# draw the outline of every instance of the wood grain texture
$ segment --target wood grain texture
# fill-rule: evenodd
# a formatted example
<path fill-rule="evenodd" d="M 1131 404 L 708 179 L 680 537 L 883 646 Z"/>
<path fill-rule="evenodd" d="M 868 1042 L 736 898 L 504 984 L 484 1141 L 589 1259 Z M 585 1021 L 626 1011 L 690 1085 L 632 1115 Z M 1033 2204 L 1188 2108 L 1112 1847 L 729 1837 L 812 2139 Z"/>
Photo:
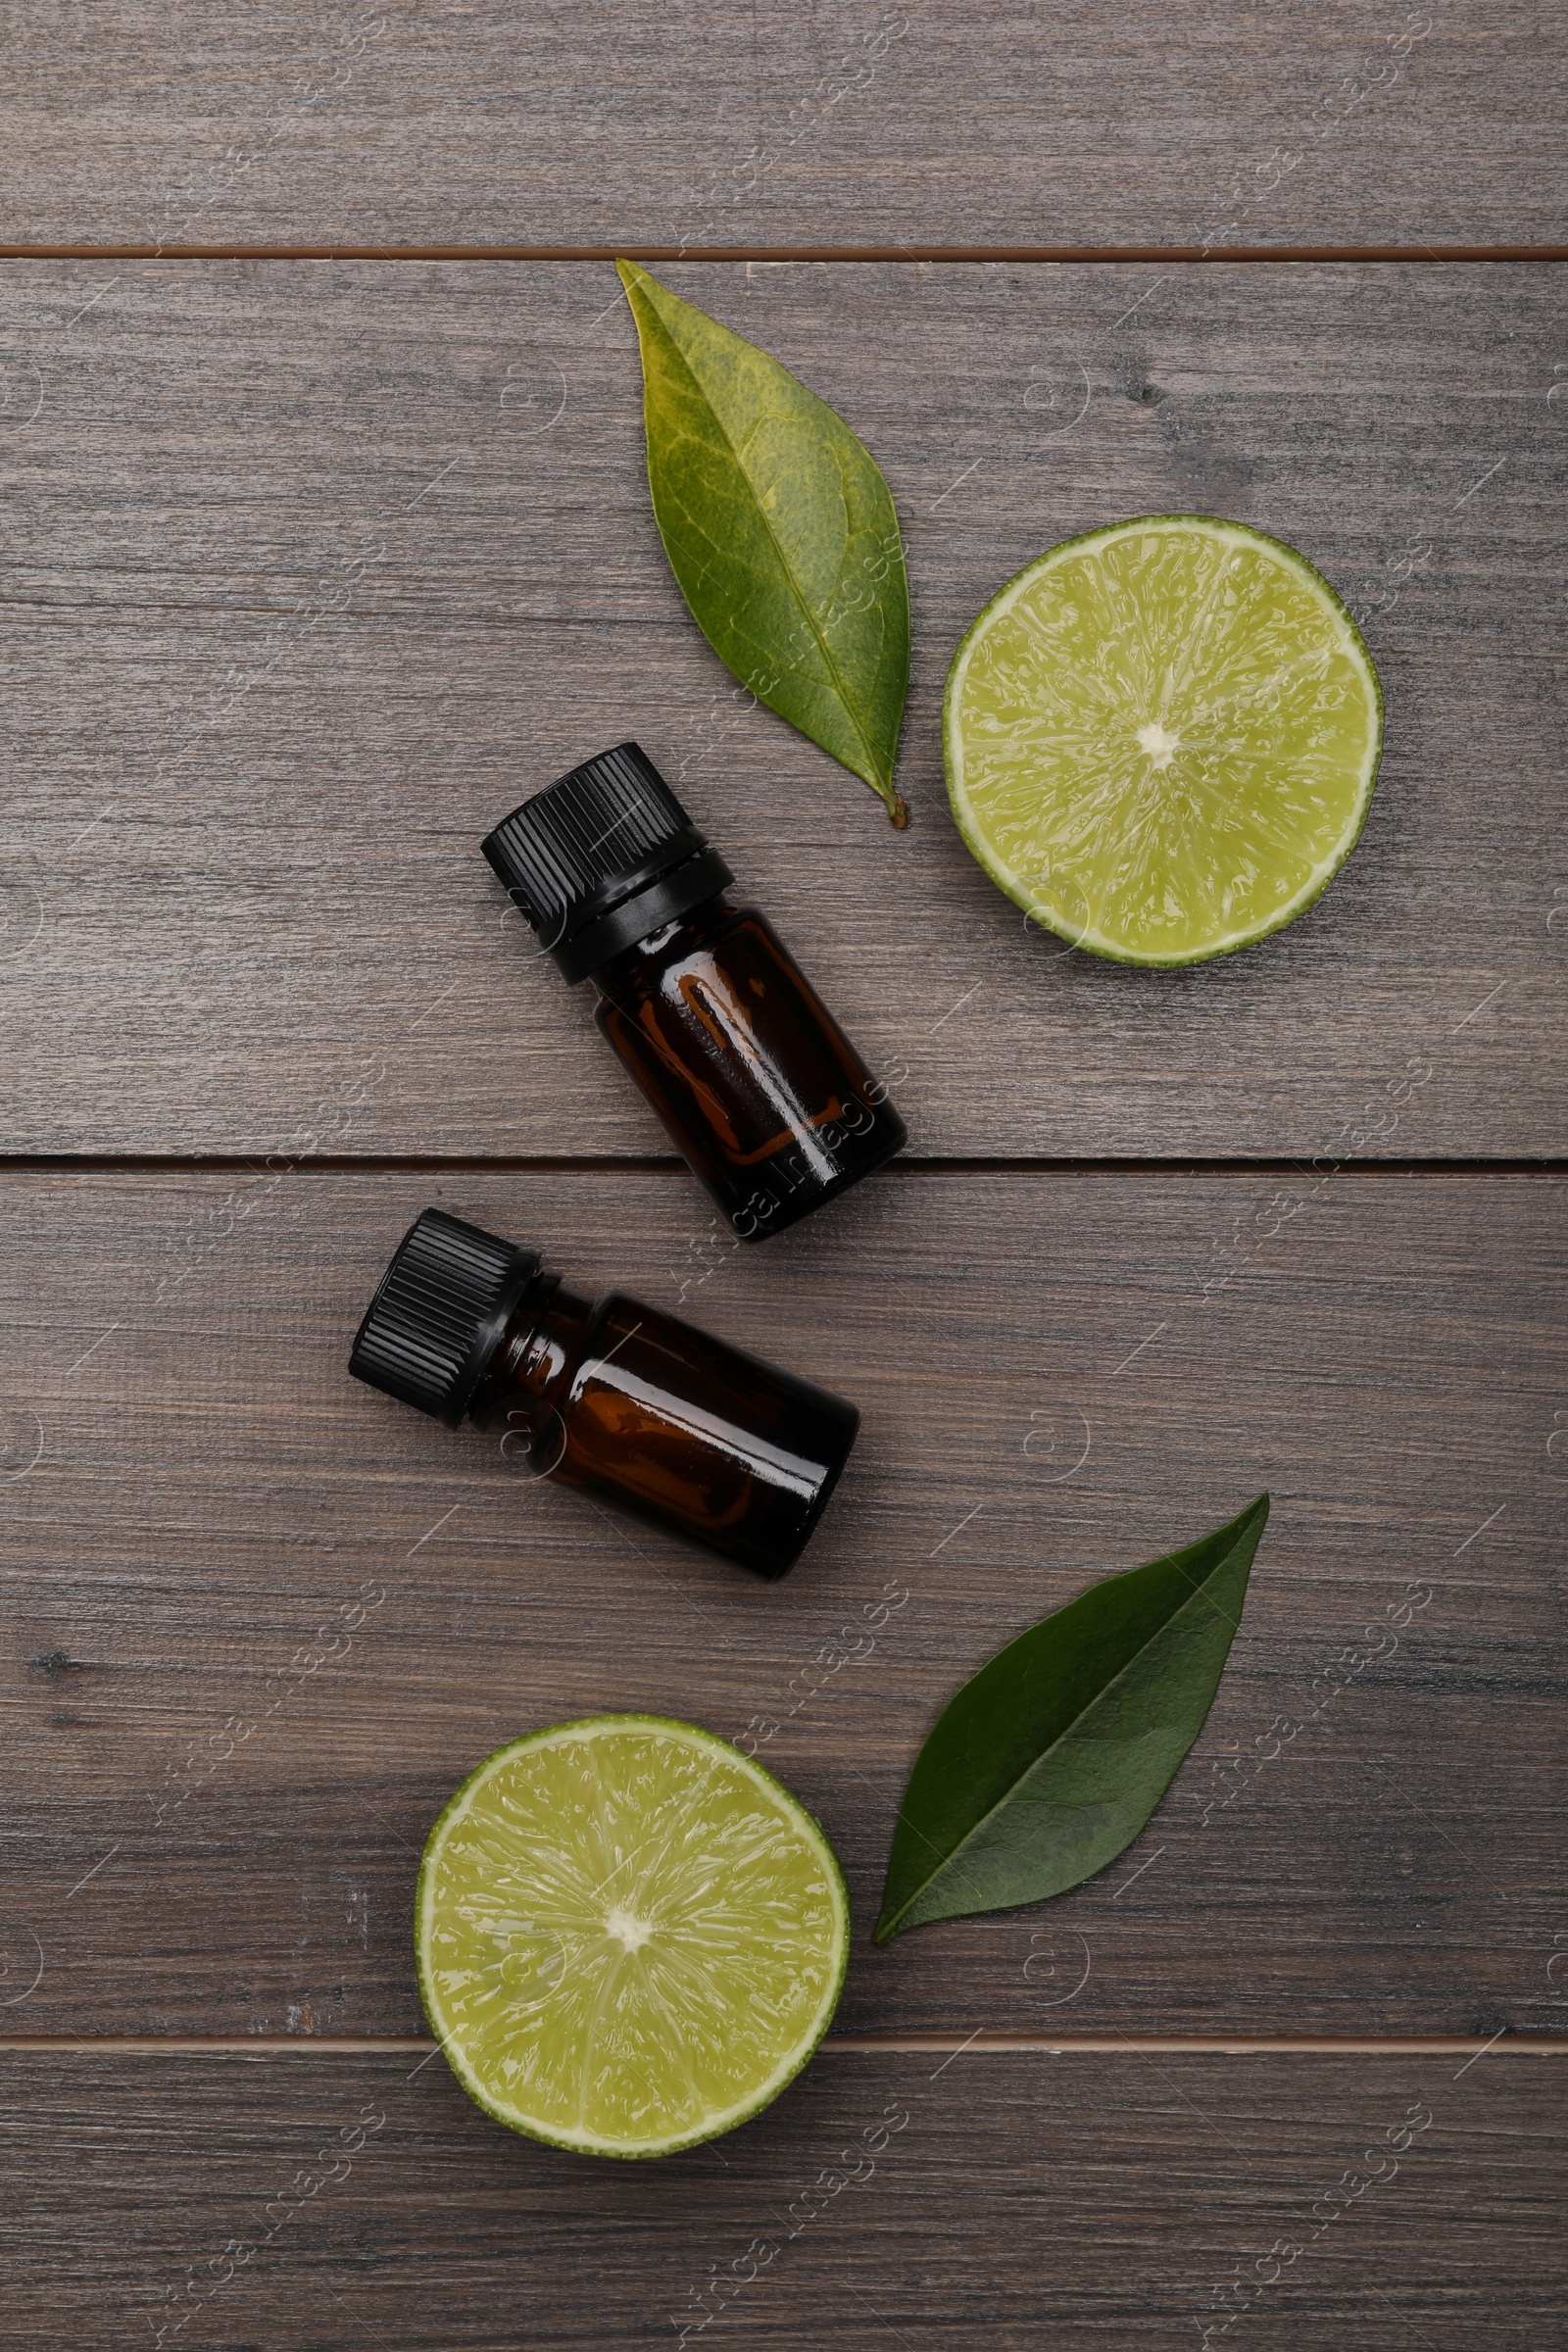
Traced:
<path fill-rule="evenodd" d="M 1279 2352 L 1327 2343 L 1366 2352 L 1411 2343 L 1439 2352 L 1522 2352 L 1557 2340 L 1568 2314 L 1563 2259 L 1561 2061 L 1506 2055 L 1505 2046 L 1460 2070 L 1452 2055 L 1380 2059 L 1037 2055 L 822 2054 L 772 2111 L 719 2142 L 649 2166 L 572 2158 L 505 2133 L 469 2104 L 438 2057 L 412 2073 L 408 2055 L 256 2057 L 8 2056 L 1 2099 L 15 2170 L 7 2343 L 30 2352 L 122 2342 L 294 2352 L 476 2352 L 733 2342 L 828 2352 L 847 2343 L 1129 2352 L 1187 2341 Z"/>
<path fill-rule="evenodd" d="M 1561 268 L 680 267 L 678 289 L 767 346 L 843 411 L 884 466 L 904 515 L 915 610 L 914 680 L 898 778 L 915 822 L 896 837 L 869 793 L 739 691 L 701 639 L 668 573 L 648 505 L 633 327 L 608 265 L 16 265 L 0 270 L 12 428 L 5 436 L 8 843 L 0 936 L 4 1064 L 14 1147 L 41 1151 L 290 1151 L 542 1154 L 661 1152 L 663 1138 L 568 993 L 506 908 L 476 842 L 514 802 L 586 753 L 634 733 L 658 759 L 895 1092 L 918 1153 L 1051 1155 L 1365 1152 L 1519 1157 L 1563 1150 L 1567 901 L 1559 823 L 1567 408 L 1560 391 Z M 1366 835 L 1332 892 L 1289 932 L 1189 973 L 1128 972 L 1034 933 L 968 858 L 945 809 L 937 712 L 950 652 L 983 601 L 1044 546 L 1110 517 L 1177 509 L 1227 512 L 1301 545 L 1362 612 L 1389 699 L 1387 758 Z M 1393 1104 L 1411 1064 L 1432 1065 L 1432 1083 Z"/>
<path fill-rule="evenodd" d="M 5 235 L 44 243 L 757 246 L 1506 243 L 1563 236 L 1557 165 L 1567 121 L 1564 28 L 1550 9 L 1476 0 L 1434 11 L 1307 4 L 1239 15 L 1213 0 L 1143 21 L 1099 0 L 1062 9 L 829 0 L 805 12 L 783 0 L 641 9 L 613 0 L 429 12 L 411 1 L 312 11 L 120 3 L 94 12 L 90 40 L 69 17 L 27 11 L 10 30 Z"/>
<path fill-rule="evenodd" d="M 408 1924 L 418 1846 L 446 1796 L 477 1759 L 528 1727 L 603 1709 L 654 1709 L 747 1738 L 822 1820 L 846 1861 L 857 1925 L 842 2031 L 1318 2034 L 1555 2032 L 1562 2019 L 1561 1626 L 1564 1370 L 1560 1179 L 1349 1175 L 1290 1193 L 1259 1177 L 887 1174 L 760 1251 L 727 1251 L 683 1175 L 337 1176 L 301 1169 L 251 1178 L 13 1176 L 4 1186 L 4 1549 L 10 1615 L 3 2025 L 25 2033 L 417 2033 Z M 621 1286 L 838 1388 L 863 1407 L 863 1436 L 800 1569 L 775 1588 L 506 1467 L 474 1432 L 454 1435 L 347 1379 L 348 1343 L 391 1247 L 420 1206 L 433 1200 L 535 1247 L 587 1292 Z M 895 1815 L 914 1752 L 956 1685 L 1014 1634 L 1102 1575 L 1197 1536 L 1268 1488 L 1275 1504 L 1216 1706 L 1169 1796 L 1120 1863 L 1053 1904 L 869 1944 Z"/>

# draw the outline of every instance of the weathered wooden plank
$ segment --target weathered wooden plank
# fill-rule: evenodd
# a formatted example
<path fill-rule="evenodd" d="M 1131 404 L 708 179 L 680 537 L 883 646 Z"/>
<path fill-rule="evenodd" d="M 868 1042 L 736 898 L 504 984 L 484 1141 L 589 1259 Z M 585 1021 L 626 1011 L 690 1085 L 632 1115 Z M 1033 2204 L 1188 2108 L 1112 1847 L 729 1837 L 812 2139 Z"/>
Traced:
<path fill-rule="evenodd" d="M 1360 2352 L 1410 2342 L 1448 2352 L 1554 2341 L 1568 2314 L 1563 2263 L 1560 2061 L 1505 2053 L 1485 2056 L 1326 2057 L 824 2053 L 771 2112 L 722 2141 L 650 2167 L 578 2160 L 503 2133 L 466 2101 L 442 2063 L 405 2055 L 144 2056 L 6 2053 L 4 2104 L 13 2170 L 8 2341 L 30 2352 L 74 2352 L 85 2343 L 274 2345 L 281 2352 L 429 2352 L 730 2340 L 815 2352 L 855 2339 L 939 2346 L 1092 2345 L 1119 2352 L 1170 2340 L 1280 2348 L 1328 2341 Z"/>
<path fill-rule="evenodd" d="M 408 1931 L 416 1849 L 446 1795 L 477 1758 L 526 1727 L 604 1708 L 654 1708 L 750 1739 L 824 1822 L 846 1859 L 858 1925 L 843 2030 L 1301 2033 L 1553 2031 L 1561 2014 L 1562 1842 L 1550 1793 L 1561 1720 L 1562 1183 L 1549 1177 L 1342 1177 L 1312 1189 L 1254 1177 L 886 1175 L 762 1250 L 726 1250 L 683 1175 L 312 1175 L 11 1178 L 4 1187 L 5 1558 L 13 1635 L 7 1674 L 6 2024 L 29 2032 L 417 2032 Z M 458 1438 L 348 1381 L 348 1341 L 392 1242 L 432 1199 L 546 1251 L 588 1291 L 620 1285 L 820 1378 L 861 1403 L 865 1428 L 838 1497 L 795 1576 L 771 1588 L 507 1468 L 472 1432 Z M 1122 1864 L 1046 1908 L 921 1930 L 878 1953 L 868 1942 L 899 1796 L 924 1732 L 958 1682 L 1014 1633 L 1102 1574 L 1199 1535 L 1267 1487 L 1276 1502 L 1212 1717 L 1163 1807 Z"/>
<path fill-rule="evenodd" d="M 1554 398 L 1563 270 L 682 267 L 680 288 L 776 350 L 862 430 L 895 485 L 910 545 L 916 667 L 900 775 L 915 822 L 896 837 L 868 793 L 733 686 L 684 612 L 648 512 L 633 330 L 609 267 L 291 265 L 0 270 L 18 426 L 4 441 L 9 666 L 4 1057 L 14 1145 L 42 1151 L 284 1150 L 315 1133 L 351 1152 L 658 1152 L 663 1138 L 549 965 L 529 959 L 475 844 L 502 811 L 580 755 L 634 732 L 662 761 L 897 1093 L 917 1152 L 974 1154 L 1539 1153 L 1564 1148 L 1564 907 L 1551 779 L 1561 732 L 1564 404 Z M 1189 974 L 1128 973 L 1034 934 L 970 860 L 945 811 L 937 710 L 950 652 L 981 603 L 1024 561 L 1064 534 L 1133 512 L 1231 512 L 1300 544 L 1364 612 L 1389 697 L 1388 756 L 1367 834 L 1330 896 L 1289 933 Z"/>
<path fill-rule="evenodd" d="M 1474 0 L 1438 12 L 1308 4 L 1238 18 L 1212 0 L 1144 23 L 1104 4 L 971 12 L 956 0 L 791 8 L 786 2 L 650 11 L 605 1 L 430 14 L 404 0 L 371 9 L 181 8 L 156 3 L 96 11 L 89 41 L 69 19 L 34 11 L 13 28 L 4 202 L 8 238 L 54 243 L 657 246 L 1291 244 L 1554 240 L 1563 234 L 1554 168 L 1564 133 L 1564 39 L 1552 14 Z"/>

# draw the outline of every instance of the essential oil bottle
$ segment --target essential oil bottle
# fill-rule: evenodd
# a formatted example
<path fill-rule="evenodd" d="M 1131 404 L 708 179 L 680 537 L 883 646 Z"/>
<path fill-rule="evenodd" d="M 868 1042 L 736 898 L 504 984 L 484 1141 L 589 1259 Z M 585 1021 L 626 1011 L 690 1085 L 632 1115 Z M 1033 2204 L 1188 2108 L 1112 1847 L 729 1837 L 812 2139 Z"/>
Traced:
<path fill-rule="evenodd" d="M 628 742 L 581 764 L 522 805 L 483 841 L 484 855 L 569 983 L 591 978 L 600 996 L 594 1019 L 738 1236 L 753 1242 L 782 1230 L 875 1170 L 906 1141 L 904 1125 L 763 916 L 724 899 L 733 877 L 638 745 Z"/>
<path fill-rule="evenodd" d="M 423 1211 L 401 1243 L 357 1334 L 350 1361 L 353 1376 L 458 1428 L 466 1415 L 486 1432 L 499 1432 L 503 1455 L 533 1474 L 605 1495 L 769 1580 L 794 1566 L 828 1500 L 858 1432 L 859 1413 L 839 1396 L 615 1292 L 591 1302 L 564 1291 L 537 1256 L 439 1209 Z"/>

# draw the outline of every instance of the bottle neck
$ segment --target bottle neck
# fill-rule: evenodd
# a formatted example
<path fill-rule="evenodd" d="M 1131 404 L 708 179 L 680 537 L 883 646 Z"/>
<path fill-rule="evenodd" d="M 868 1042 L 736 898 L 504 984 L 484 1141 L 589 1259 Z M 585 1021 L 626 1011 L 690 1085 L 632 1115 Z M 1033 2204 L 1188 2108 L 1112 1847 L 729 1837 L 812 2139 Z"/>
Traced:
<path fill-rule="evenodd" d="M 620 953 L 602 963 L 588 975 L 601 999 L 616 997 L 632 982 L 644 978 L 707 941 L 716 919 L 732 916 L 735 910 L 721 892 L 715 892 L 689 909 L 654 928 Z"/>
<path fill-rule="evenodd" d="M 702 906 L 733 882 L 731 872 L 718 854 L 704 844 L 673 867 L 642 880 L 637 874 L 611 877 L 597 895 L 571 910 L 569 934 L 547 944 L 566 979 L 574 985 L 660 929 Z"/>
<path fill-rule="evenodd" d="M 514 1311 L 468 1404 L 468 1417 L 478 1428 L 492 1427 L 502 1420 L 536 1432 L 553 1411 L 581 1352 L 592 1310 L 592 1303 L 562 1290 L 560 1276 L 542 1273 L 535 1278 Z"/>

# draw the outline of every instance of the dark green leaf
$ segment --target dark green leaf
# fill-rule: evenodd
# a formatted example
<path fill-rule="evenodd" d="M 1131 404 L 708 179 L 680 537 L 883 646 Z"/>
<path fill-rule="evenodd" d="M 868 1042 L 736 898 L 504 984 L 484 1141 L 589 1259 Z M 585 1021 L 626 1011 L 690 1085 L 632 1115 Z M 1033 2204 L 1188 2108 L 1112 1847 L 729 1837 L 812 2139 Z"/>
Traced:
<path fill-rule="evenodd" d="M 909 606 L 902 542 L 894 502 L 878 466 L 842 418 L 776 361 L 679 298 L 634 264 L 617 264 L 637 326 L 644 373 L 648 468 L 655 515 L 677 581 L 709 643 L 745 686 L 880 794 L 897 825 L 907 819 L 892 780 L 909 667 Z"/>
<path fill-rule="evenodd" d="M 876 1942 L 930 1921 L 1036 1902 L 1080 1883 L 1114 1859 L 1145 1825 L 1203 1725 L 1242 1612 L 1250 1565 L 1269 1512 L 1265 1494 L 1231 1523 L 1181 1551 L 1102 1581 L 1012 1642 L 963 1687 L 942 1714 L 915 1762 L 896 1832 Z"/>

